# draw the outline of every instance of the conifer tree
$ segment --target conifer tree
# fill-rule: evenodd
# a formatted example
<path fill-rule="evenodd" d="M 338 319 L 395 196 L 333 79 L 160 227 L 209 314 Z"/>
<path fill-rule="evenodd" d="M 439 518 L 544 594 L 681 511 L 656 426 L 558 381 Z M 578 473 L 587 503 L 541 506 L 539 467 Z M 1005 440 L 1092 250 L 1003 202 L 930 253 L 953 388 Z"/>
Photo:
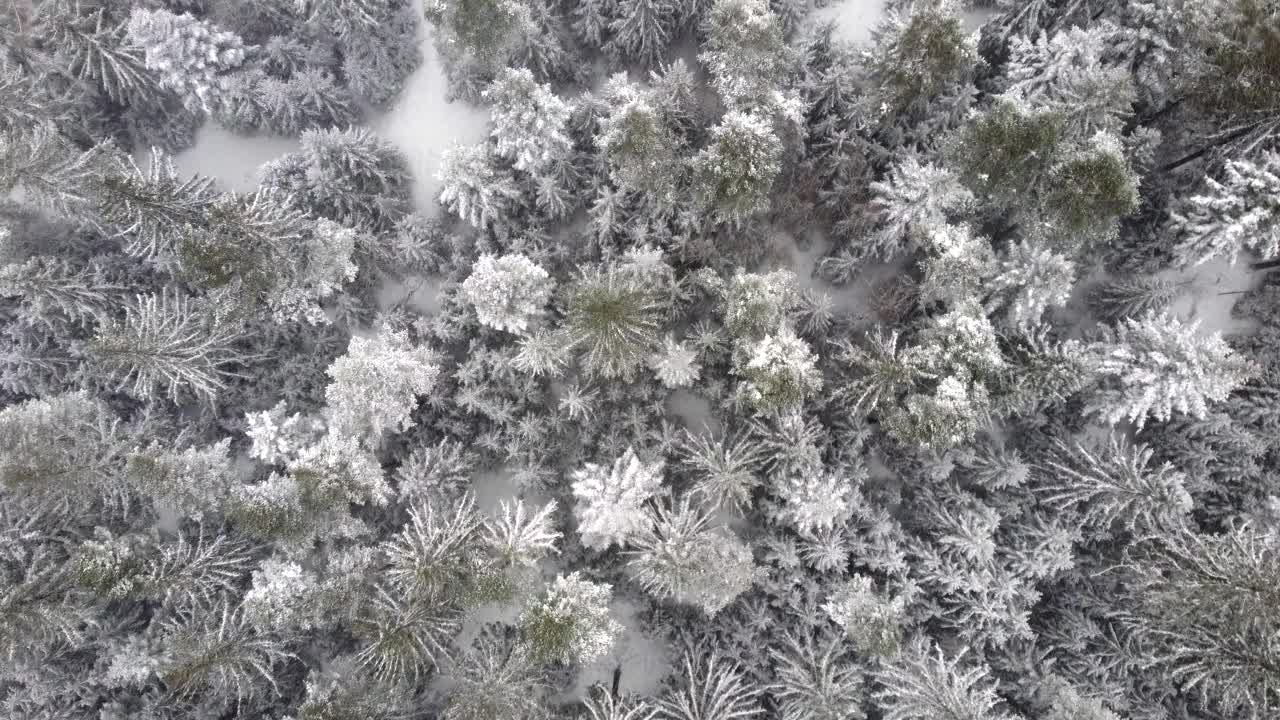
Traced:
<path fill-rule="evenodd" d="M 529 69 L 508 69 L 503 70 L 483 94 L 483 99 L 493 105 L 491 135 L 494 139 L 497 154 L 512 161 L 515 169 L 539 176 L 550 163 L 565 159 L 573 144 L 564 130 L 573 108 L 554 94 L 548 85 L 536 83 Z"/>
<path fill-rule="evenodd" d="M 798 100 L 784 96 L 784 81 L 791 71 L 793 58 L 783 36 L 782 28 L 765 0 L 718 0 L 712 5 L 708 21 L 710 27 L 706 50 L 699 55 L 699 60 L 707 67 L 712 79 L 712 85 L 727 107 L 733 110 L 757 110 L 766 112 L 772 109 L 798 119 L 799 113 Z"/>
<path fill-rule="evenodd" d="M 401 432 L 413 425 L 410 415 L 417 402 L 417 397 L 426 394 L 434 385 L 441 371 L 431 350 L 412 346 L 404 332 L 396 332 L 384 327 L 371 339 L 352 337 L 346 354 L 335 361 L 326 372 L 333 380 L 325 389 L 325 398 L 328 406 L 330 431 L 343 436 L 353 437 L 376 446 L 385 431 Z"/>
<path fill-rule="evenodd" d="M 99 208 L 106 223 L 128 240 L 127 251 L 132 255 L 149 258 L 164 254 L 174 254 L 184 228 L 194 228 L 203 225 L 208 205 L 212 202 L 214 194 L 212 180 L 197 176 L 180 181 L 171 156 L 157 148 L 152 148 L 148 165 L 144 171 L 132 158 L 127 158 L 119 171 L 103 177 L 98 195 Z"/>
<path fill-rule="evenodd" d="M 874 694 L 887 720 L 933 720 L 937 718 L 951 718 L 969 720 L 1005 720 L 1017 717 L 1003 711 L 988 669 L 981 664 L 965 667 L 963 654 L 954 658 L 945 657 L 941 649 L 929 643 L 916 641 L 876 675 L 883 688 Z"/>
<path fill-rule="evenodd" d="M 574 510 L 583 544 L 592 549 L 605 550 L 614 544 L 625 545 L 649 525 L 646 503 L 659 494 L 662 482 L 662 462 L 643 462 L 631 448 L 609 468 L 590 463 L 573 473 L 572 492 L 577 500 Z"/>
<path fill-rule="evenodd" d="M 157 295 L 138 296 L 135 303 L 126 307 L 124 318 L 103 325 L 85 349 L 121 388 L 144 400 L 163 394 L 177 402 L 181 393 L 190 392 L 210 402 L 235 373 L 234 367 L 246 358 L 233 344 L 241 333 L 237 328 L 221 320 L 187 297 L 168 292 Z"/>
<path fill-rule="evenodd" d="M 1200 333 L 1198 323 L 1186 323 L 1167 313 L 1158 315 L 1150 313 L 1139 319 L 1128 319 L 1116 326 L 1108 342 L 1093 343 L 1091 350 L 1098 358 L 1098 369 L 1109 381 L 1089 406 L 1089 411 L 1112 425 L 1124 419 L 1141 426 L 1150 418 L 1166 422 L 1178 413 L 1198 418 L 1205 416 L 1209 402 L 1223 400 L 1254 372 L 1250 363 L 1233 352 L 1217 332 L 1207 336 Z"/>
<path fill-rule="evenodd" d="M 615 63 L 634 62 L 650 68 L 656 67 L 671 37 L 675 22 L 675 6 L 668 0 L 616 0 L 613 5 L 613 12 L 608 27 L 612 37 L 604 44 L 604 51 Z"/>
<path fill-rule="evenodd" d="M 628 551 L 628 571 L 641 586 L 658 597 L 696 605 L 709 615 L 717 613 L 752 585 L 757 575 L 750 550 L 729 529 L 712 527 L 707 513 L 685 498 L 672 505 L 663 504 L 653 508 L 651 520 L 633 542 L 634 549 Z"/>
<path fill-rule="evenodd" d="M 223 75 L 239 66 L 244 61 L 245 53 L 242 40 L 233 33 L 221 30 L 187 13 L 175 14 L 167 10 L 151 10 L 135 8 L 130 16 L 128 24 L 129 39 L 144 49 L 146 68 L 160 74 L 161 86 L 178 92 L 192 104 L 207 110 L 221 89 Z"/>
<path fill-rule="evenodd" d="M 865 60 L 867 68 L 885 108 L 896 113 L 919 112 L 930 100 L 955 86 L 969 81 L 979 61 L 976 46 L 964 30 L 958 12 L 958 4 L 952 0 L 924 0 L 909 4 L 907 13 L 892 12 L 873 32 L 874 49 Z"/>
<path fill-rule="evenodd" d="M 693 158 L 694 183 L 700 202 L 719 216 L 736 224 L 769 207 L 768 195 L 781 168 L 782 144 L 767 117 L 754 113 L 735 110 L 727 113 L 711 131 L 710 143 Z"/>
<path fill-rule="evenodd" d="M 487 145 L 462 146 L 456 145 L 444 153 L 437 176 L 441 183 L 439 200 L 449 210 L 477 228 L 507 230 L 522 193 L 510 174 L 497 167 Z"/>
<path fill-rule="evenodd" d="M 1186 691 L 1223 708 L 1224 713 L 1264 717 L 1280 705 L 1280 691 L 1275 674 L 1277 611 L 1277 592 L 1274 577 L 1278 555 L 1275 534 L 1241 525 L 1219 535 L 1201 535 L 1186 531 L 1166 535 L 1142 564 L 1134 597 L 1139 633 L 1157 643 L 1152 655 Z"/>
<path fill-rule="evenodd" d="M 462 292 L 475 307 L 481 324 L 497 329 L 524 335 L 529 333 L 542 317 L 553 288 L 547 272 L 521 253 L 500 256 L 482 255 L 473 266 L 472 273 L 462 284 Z"/>
<path fill-rule="evenodd" d="M 591 582 L 580 577 L 580 573 L 575 572 L 567 576 L 561 574 L 543 591 L 528 601 L 521 615 L 520 622 L 522 637 L 533 646 L 534 656 L 545 662 L 558 662 L 566 664 L 589 663 L 608 653 L 623 627 L 609 616 L 609 604 L 612 594 L 611 586 Z"/>
<path fill-rule="evenodd" d="M 662 318 L 655 288 L 643 279 L 620 268 L 606 268 L 601 270 L 584 272 L 577 282 L 567 288 L 565 302 L 565 331 L 569 344 L 581 352 L 587 373 L 605 378 L 631 378 L 643 363 L 658 341 Z"/>
<path fill-rule="evenodd" d="M 1265 261 L 1280 256 L 1280 203 L 1276 199 L 1280 194 L 1280 154 L 1265 151 L 1257 160 L 1245 159 L 1228 161 L 1221 180 L 1205 178 L 1207 193 L 1190 196 L 1171 214 L 1170 227 L 1179 241 L 1174 253 L 1185 266 L 1199 264 L 1216 257 L 1224 257 L 1234 264 L 1242 250 L 1252 251 Z"/>

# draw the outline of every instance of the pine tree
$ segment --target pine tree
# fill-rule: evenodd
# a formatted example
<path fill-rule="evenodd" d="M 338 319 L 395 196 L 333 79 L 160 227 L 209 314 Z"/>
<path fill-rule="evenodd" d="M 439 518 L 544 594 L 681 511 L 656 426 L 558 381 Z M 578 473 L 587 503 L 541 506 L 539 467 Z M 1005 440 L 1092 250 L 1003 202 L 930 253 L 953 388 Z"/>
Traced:
<path fill-rule="evenodd" d="M 586 547 L 602 551 L 615 544 L 625 546 L 650 523 L 645 504 L 660 493 L 662 485 L 662 462 L 642 462 L 633 449 L 629 449 L 608 468 L 590 462 L 573 473 L 572 492 L 577 501 L 574 510 L 582 542 Z"/>
<path fill-rule="evenodd" d="M 519 625 L 522 638 L 532 645 L 534 657 L 545 662 L 557 662 L 569 665 L 577 663 L 587 664 L 607 654 L 623 627 L 609 616 L 609 605 L 612 595 L 612 586 L 590 582 L 581 578 L 577 571 L 568 575 L 558 575 L 551 585 L 530 599 L 522 612 Z"/>
<path fill-rule="evenodd" d="M 724 219 L 739 224 L 749 216 L 766 209 L 769 204 L 769 193 L 780 170 L 783 150 L 781 142 L 768 119 L 760 114 L 734 110 L 727 113 L 711 131 L 710 143 L 693 159 L 695 189 L 701 203 Z"/>
<path fill-rule="evenodd" d="M 739 720 L 756 716 L 762 712 L 759 702 L 759 691 L 753 688 L 740 667 L 714 651 L 691 649 L 685 651 L 683 659 L 683 674 L 681 686 L 663 698 L 659 707 L 661 715 L 672 720 Z"/>
<path fill-rule="evenodd" d="M 987 666 L 979 664 L 965 667 L 963 652 L 954 658 L 948 658 L 932 643 L 917 641 L 876 675 L 883 688 L 874 694 L 882 709 L 885 720 L 1010 720 L 1017 717 L 1003 711 Z"/>
<path fill-rule="evenodd" d="M 528 334 L 539 322 L 553 290 L 553 284 L 547 272 L 520 252 L 497 257 L 487 254 L 481 255 L 472 267 L 471 275 L 462 283 L 463 296 L 475 307 L 481 324 L 500 330 L 522 335 Z"/>
<path fill-rule="evenodd" d="M 482 631 L 470 650 L 462 654 L 452 675 L 453 685 L 442 719 L 447 720 L 484 720 L 500 717 L 512 720 L 535 720 L 545 715 L 544 697 L 551 688 L 527 644 L 520 642 L 513 631 L 497 626 L 489 626 Z"/>
<path fill-rule="evenodd" d="M 1098 370 L 1110 380 L 1089 406 L 1089 411 L 1112 425 L 1125 419 L 1141 427 L 1150 418 L 1166 422 L 1178 413 L 1200 418 L 1206 414 L 1209 401 L 1222 401 L 1254 372 L 1251 363 L 1235 354 L 1217 332 L 1207 336 L 1200 334 L 1198 323 L 1186 323 L 1167 313 L 1159 315 L 1149 313 L 1141 319 L 1128 319 L 1115 327 L 1107 341 L 1092 344 L 1090 350 L 1098 359 Z"/>
<path fill-rule="evenodd" d="M 800 475 L 779 477 L 774 484 L 774 491 L 783 502 L 776 513 L 778 520 L 806 534 L 829 529 L 848 519 L 856 491 L 855 482 L 844 472 L 837 470 L 822 470 Z"/>
<path fill-rule="evenodd" d="M 441 185 L 439 200 L 451 212 L 480 229 L 507 230 L 521 198 L 521 191 L 510 174 L 497 167 L 488 146 L 483 144 L 471 146 L 456 145 L 444 153 L 437 175 Z"/>
<path fill-rule="evenodd" d="M 670 0 L 616 0 L 608 27 L 612 36 L 603 47 L 606 54 L 617 64 L 636 63 L 649 68 L 656 67 L 671 38 L 674 24 L 674 8 Z"/>
<path fill-rule="evenodd" d="M 684 343 L 675 341 L 671 335 L 667 335 L 663 340 L 661 349 L 650 356 L 647 361 L 649 367 L 664 386 L 670 389 L 689 387 L 701 377 L 701 369 L 697 351 L 687 347 Z"/>
<path fill-rule="evenodd" d="M 973 195 L 960 184 L 952 172 L 936 165 L 922 163 L 917 155 L 906 155 L 893 165 L 885 180 L 873 183 L 871 187 L 873 194 L 872 205 L 876 212 L 879 228 L 870 239 L 867 253 L 886 259 L 905 249 L 923 244 L 932 232 L 969 208 L 973 201 Z"/>
<path fill-rule="evenodd" d="M 860 653 L 878 656 L 892 656 L 897 653 L 901 640 L 906 611 L 905 604 L 901 598 L 887 598 L 875 590 L 873 580 L 866 575 L 854 574 L 850 579 L 836 586 L 822 609 L 832 620 L 843 628 L 848 639 Z"/>
<path fill-rule="evenodd" d="M 175 402 L 187 391 L 211 403 L 235 371 L 230 368 L 245 361 L 246 356 L 233 345 L 242 333 L 229 324 L 209 315 L 200 303 L 193 303 L 190 298 L 169 292 L 138 297 L 135 303 L 125 308 L 125 318 L 102 325 L 86 348 L 91 358 L 100 364 L 121 389 L 127 388 L 137 398 L 147 400 L 163 394 Z"/>
<path fill-rule="evenodd" d="M 418 396 L 426 394 L 434 385 L 440 372 L 434 353 L 425 348 L 412 347 L 405 332 L 394 332 L 384 326 L 373 339 L 355 337 L 351 339 L 347 354 L 335 360 L 326 372 L 333 380 L 325 389 L 331 432 L 356 438 L 375 446 L 386 431 L 401 432 L 413 425 L 410 415 L 417 403 Z"/>
<path fill-rule="evenodd" d="M 314 573 L 303 569 L 297 562 L 271 558 L 262 560 L 252 574 L 252 586 L 243 597 L 242 606 L 250 624 L 263 633 L 278 632 L 284 634 L 299 630 L 311 630 L 316 624 L 316 607 L 319 591 L 318 579 Z"/>
<path fill-rule="evenodd" d="M 766 274 L 747 273 L 739 269 L 724 286 L 722 303 L 725 327 L 733 338 L 753 342 L 779 331 L 787 317 L 787 312 L 795 303 L 795 288 L 797 281 L 795 274 L 788 270 L 776 270 Z"/>
<path fill-rule="evenodd" d="M 208 692 L 217 700 L 227 703 L 234 701 L 238 705 L 255 697 L 265 684 L 275 687 L 274 664 L 291 656 L 274 639 L 258 634 L 248 622 L 248 615 L 231 605 L 230 600 L 224 598 L 218 606 L 210 610 L 198 611 L 166 623 L 164 641 L 167 658 L 160 668 L 160 677 L 169 691 L 182 698 Z"/>
<path fill-rule="evenodd" d="M 769 410 L 795 406 L 821 389 L 823 383 L 821 374 L 816 365 L 816 358 L 809 346 L 789 329 L 785 328 L 780 332 L 764 336 L 752 349 L 736 372 L 747 380 L 746 392 L 749 399 L 758 409 Z"/>
<path fill-rule="evenodd" d="M 1227 161 L 1221 181 L 1206 177 L 1207 192 L 1187 199 L 1171 214 L 1170 228 L 1179 241 L 1174 253 L 1183 265 L 1197 265 L 1216 257 L 1224 257 L 1234 264 L 1242 250 L 1252 251 L 1265 260 L 1280 256 L 1280 172 L 1280 153 L 1263 152 L 1257 160 L 1246 159 Z"/>
<path fill-rule="evenodd" d="M 492 104 L 492 128 L 490 133 L 494 140 L 497 154 L 512 161 L 516 170 L 527 172 L 536 176 L 542 174 L 550 163 L 566 158 L 572 148 L 572 142 L 566 133 L 566 124 L 572 112 L 572 106 L 555 95 L 548 85 L 536 83 L 529 69 L 507 69 L 503 70 L 483 94 L 483 99 Z"/>
<path fill-rule="evenodd" d="M 587 374 L 606 378 L 631 378 L 645 361 L 658 342 L 662 316 L 657 294 L 652 284 L 620 268 L 607 268 L 600 270 L 584 272 L 576 283 L 567 288 L 565 302 L 565 333 L 569 344 L 581 352 Z"/>
<path fill-rule="evenodd" d="M 653 720 L 658 711 L 650 702 L 630 694 L 619 697 L 602 685 L 597 684 L 589 688 L 583 701 L 586 711 L 585 720 Z"/>
<path fill-rule="evenodd" d="M 98 195 L 99 208 L 105 223 L 128 240 L 126 251 L 132 255 L 147 258 L 174 254 L 184 228 L 200 227 L 204 222 L 206 211 L 214 196 L 212 179 L 194 176 L 184 181 L 179 179 L 172 157 L 158 148 L 151 148 L 147 169 L 140 168 L 132 158 L 126 158 L 120 169 L 102 179 Z"/>
<path fill-rule="evenodd" d="M 502 588 L 484 587 L 494 579 L 487 559 L 480 551 L 483 545 L 483 520 L 476 510 L 473 497 L 467 495 L 447 507 L 441 500 L 413 506 L 409 513 L 409 521 L 396 536 L 383 546 L 390 565 L 384 574 L 403 596 L 432 605 L 444 601 L 455 603 L 471 603 L 483 600 L 483 594 Z"/>
<path fill-rule="evenodd" d="M 653 509 L 651 520 L 635 538 L 627 554 L 627 571 L 643 587 L 658 598 L 670 598 L 678 602 L 696 605 L 709 615 L 716 614 L 751 586 L 757 575 L 750 549 L 726 528 L 712 528 L 707 512 L 694 506 L 687 497 L 673 505 L 662 504 Z"/>
<path fill-rule="evenodd" d="M 781 26 L 765 0 L 717 0 L 712 5 L 708 20 L 709 32 L 706 48 L 699 56 L 699 60 L 707 67 L 713 88 L 730 110 L 759 111 L 766 114 L 772 108 L 799 120 L 799 99 L 783 97 L 784 82 L 792 71 L 794 57 L 784 38 Z"/>
<path fill-rule="evenodd" d="M 450 641 L 460 628 L 459 615 L 447 606 L 394 596 L 379 586 L 364 612 L 353 622 L 353 629 L 364 645 L 354 658 L 356 663 L 382 682 L 417 682 L 430 670 L 441 666 L 450 660 Z"/>
<path fill-rule="evenodd" d="M 129 39 L 144 50 L 146 68 L 161 75 L 161 87 L 178 92 L 193 105 L 208 110 L 211 101 L 215 101 L 222 86 L 222 76 L 243 64 L 245 53 L 242 40 L 233 33 L 217 29 L 209 23 L 186 13 L 175 14 L 167 10 L 151 10 L 135 8 L 130 15 L 127 28 Z"/>
<path fill-rule="evenodd" d="M 543 558 L 558 553 L 556 545 L 562 534 L 555 529 L 554 514 L 557 508 L 556 501 L 550 501 L 537 512 L 527 513 L 523 500 L 517 499 L 514 503 L 500 502 L 500 514 L 495 518 L 486 518 L 484 522 L 484 540 L 490 550 L 506 568 L 532 568 Z"/>
<path fill-rule="evenodd" d="M 713 507 L 729 504 L 739 508 L 749 504 L 753 489 L 761 482 L 756 475 L 763 459 L 763 450 L 749 435 L 742 433 L 713 438 L 709 433 L 692 434 L 686 431 L 685 441 L 682 448 L 682 463 L 693 471 L 695 480 L 691 491 Z"/>
<path fill-rule="evenodd" d="M 776 664 L 777 681 L 768 688 L 778 704 L 781 720 L 860 720 L 866 716 L 861 706 L 865 693 L 862 670 L 847 658 L 840 642 L 834 638 L 823 640 L 797 639 L 789 634 L 784 637 L 783 649 L 771 648 L 770 654 Z"/>

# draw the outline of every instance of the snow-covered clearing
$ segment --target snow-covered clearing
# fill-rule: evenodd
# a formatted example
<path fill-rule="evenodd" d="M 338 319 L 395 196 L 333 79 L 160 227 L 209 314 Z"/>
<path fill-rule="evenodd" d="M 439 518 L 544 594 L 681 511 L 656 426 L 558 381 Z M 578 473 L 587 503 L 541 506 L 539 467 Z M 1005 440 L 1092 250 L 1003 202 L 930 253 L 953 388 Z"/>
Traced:
<path fill-rule="evenodd" d="M 441 58 L 432 43 L 424 21 L 420 26 L 423 62 L 407 80 L 399 99 L 390 111 L 372 118 L 368 124 L 375 133 L 393 143 L 404 153 L 415 181 L 413 194 L 416 208 L 425 215 L 436 215 L 435 195 L 440 187 L 435 175 L 443 153 L 455 143 L 473 143 L 485 138 L 489 114 L 486 110 L 460 102 L 446 102 L 446 85 Z M 244 192 L 254 189 L 258 184 L 257 170 L 261 165 L 298 148 L 296 138 L 236 135 L 210 120 L 199 130 L 194 147 L 177 155 L 175 162 L 182 175 L 200 174 L 215 178 L 227 189 Z"/>
<path fill-rule="evenodd" d="M 625 599 L 615 598 L 610 607 L 610 616 L 623 626 L 624 630 L 609 653 L 596 661 L 581 668 L 574 686 L 569 692 L 571 699 L 582 699 L 592 685 L 599 683 L 607 688 L 611 687 L 614 669 L 620 668 L 619 693 L 653 694 L 660 688 L 662 680 L 670 673 L 671 663 L 665 643 L 644 633 L 639 622 L 635 605 Z"/>
<path fill-rule="evenodd" d="M 1254 331 L 1256 323 L 1250 319 L 1234 317 L 1231 311 L 1238 299 L 1258 281 L 1260 274 L 1250 268 L 1251 257 L 1243 254 L 1234 265 L 1224 258 L 1215 259 L 1185 271 L 1171 270 L 1163 272 L 1160 277 L 1180 283 L 1186 283 L 1183 291 L 1170 307 L 1170 311 L 1182 319 L 1199 322 L 1199 331 L 1206 334 L 1220 331 L 1223 335 L 1242 334 Z"/>
<path fill-rule="evenodd" d="M 236 134 L 209 120 L 197 131 L 194 146 L 176 155 L 174 161 L 180 176 L 184 177 L 197 174 L 213 178 L 225 189 L 238 192 L 250 192 L 258 186 L 258 169 L 261 165 L 298 149 L 300 144 L 297 138 L 270 136 L 245 136 Z"/>
<path fill-rule="evenodd" d="M 872 30 L 886 14 L 885 0 L 838 0 L 829 5 L 813 11 L 812 20 L 819 23 L 832 21 L 836 23 L 838 37 L 855 44 L 870 44 Z M 998 14 L 993 8 L 967 8 L 960 13 L 965 29 L 974 33 L 988 20 Z"/>
<path fill-rule="evenodd" d="M 419 24 L 423 62 L 409 78 L 396 104 L 388 113 L 371 121 L 370 127 L 380 136 L 394 143 L 404 154 L 415 179 L 414 199 L 419 212 L 434 216 L 438 210 L 434 199 L 440 187 L 435 175 L 444 152 L 455 143 L 470 144 L 478 142 L 487 135 L 489 114 L 487 110 L 460 102 L 446 102 L 447 84 L 440 57 L 431 41 L 426 22 L 421 17 Z"/>
<path fill-rule="evenodd" d="M 870 42 L 872 28 L 885 16 L 885 0 L 839 0 L 830 5 L 813 12 L 812 19 L 820 23 L 830 21 L 836 22 L 838 36 L 852 43 L 863 44 Z"/>

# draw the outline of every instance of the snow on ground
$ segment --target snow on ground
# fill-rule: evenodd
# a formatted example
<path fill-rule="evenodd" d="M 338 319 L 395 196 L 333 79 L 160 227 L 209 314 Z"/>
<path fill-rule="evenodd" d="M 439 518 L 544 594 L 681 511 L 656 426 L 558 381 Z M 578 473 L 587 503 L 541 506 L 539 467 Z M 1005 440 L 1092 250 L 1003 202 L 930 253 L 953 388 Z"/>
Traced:
<path fill-rule="evenodd" d="M 377 300 L 379 309 L 385 311 L 395 307 L 406 307 L 424 316 L 436 314 L 441 308 L 440 292 L 443 281 L 438 277 L 425 277 L 417 275 L 410 275 L 402 282 L 390 277 L 385 278 L 378 290 Z"/>
<path fill-rule="evenodd" d="M 817 263 L 827 254 L 831 246 L 829 239 L 814 235 L 803 249 L 794 236 L 785 232 L 774 234 L 775 251 L 771 254 L 773 258 L 762 271 L 784 268 L 795 272 L 800 290 L 812 290 L 825 294 L 830 298 L 836 315 L 852 315 L 857 323 L 873 320 L 871 308 L 872 296 L 880 284 L 904 272 L 902 260 L 886 263 L 868 261 L 860 268 L 852 282 L 840 286 L 823 279 L 816 274 Z"/>
<path fill-rule="evenodd" d="M 174 161 L 180 177 L 186 177 L 197 174 L 214 178 L 222 189 L 239 192 L 250 192 L 258 186 L 258 168 L 263 164 L 298 149 L 300 144 L 296 138 L 272 136 L 244 136 L 231 132 L 210 119 L 197 131 L 193 147 L 176 155 Z M 138 163 L 144 168 L 145 152 Z"/>
<path fill-rule="evenodd" d="M 666 407 L 671 414 L 678 418 L 689 432 L 695 434 L 702 434 L 709 431 L 714 434 L 718 434 L 721 429 L 721 424 L 713 415 L 710 401 L 702 396 L 687 390 L 680 389 L 672 392 L 666 400 Z"/>
<path fill-rule="evenodd" d="M 885 0 L 837 0 L 826 7 L 815 10 L 811 16 L 816 23 L 835 21 L 837 28 L 837 36 L 853 44 L 870 44 L 872 28 L 886 15 Z M 1000 13 L 992 8 L 967 8 L 960 13 L 965 30 L 976 32 L 986 21 Z"/>
<path fill-rule="evenodd" d="M 487 136 L 489 115 L 487 110 L 460 102 L 446 102 L 447 86 L 441 59 L 432 42 L 424 20 L 420 18 L 419 25 L 422 41 L 423 62 L 409 78 L 395 106 L 383 116 L 374 119 L 369 125 L 378 135 L 396 144 L 405 155 L 415 179 L 414 198 L 417 209 L 427 215 L 435 215 L 437 211 L 435 199 L 440 185 L 435 176 L 443 153 L 455 143 L 474 144 Z"/>
<path fill-rule="evenodd" d="M 866 44 L 870 42 L 872 29 L 885 15 L 884 0 L 839 0 L 824 8 L 813 11 L 812 17 L 815 22 L 835 21 L 837 28 L 837 36 L 852 43 L 859 44 Z"/>
<path fill-rule="evenodd" d="M 609 653 L 598 660 L 581 668 L 574 686 L 567 694 L 567 699 L 583 699 L 591 685 L 601 683 L 607 688 L 611 687 L 614 668 L 620 668 L 619 693 L 654 694 L 660 689 L 661 681 L 670 673 L 671 663 L 665 643 L 642 632 L 635 605 L 624 599 L 616 597 L 610 606 L 610 615 L 623 626 L 624 630 Z"/>
<path fill-rule="evenodd" d="M 1232 308 L 1246 290 L 1251 289 L 1258 278 L 1258 274 L 1250 268 L 1251 257 L 1243 256 L 1233 265 L 1223 258 L 1215 259 L 1183 272 L 1175 270 L 1165 271 L 1161 276 L 1187 285 L 1170 307 L 1170 311 L 1182 319 L 1198 321 L 1200 331 L 1206 334 L 1220 332 L 1224 335 L 1249 333 L 1256 328 L 1253 320 L 1232 316 Z"/>
<path fill-rule="evenodd" d="M 404 154 L 415 180 L 413 193 L 416 207 L 426 215 L 436 215 L 435 199 L 440 184 L 435 177 L 443 152 L 454 143 L 475 143 L 486 137 L 489 114 L 486 110 L 460 102 L 450 103 L 445 100 L 447 86 L 440 58 L 432 43 L 424 21 L 420 21 L 423 62 L 407 80 L 401 95 L 391 110 L 370 120 L 368 125 L 377 134 L 395 144 Z M 257 170 L 260 165 L 297 149 L 298 139 L 268 136 L 242 136 L 227 130 L 210 120 L 197 132 L 195 146 L 177 155 L 175 161 L 182 176 L 201 174 L 217 179 L 224 188 L 241 192 L 253 190 L 258 185 Z"/>

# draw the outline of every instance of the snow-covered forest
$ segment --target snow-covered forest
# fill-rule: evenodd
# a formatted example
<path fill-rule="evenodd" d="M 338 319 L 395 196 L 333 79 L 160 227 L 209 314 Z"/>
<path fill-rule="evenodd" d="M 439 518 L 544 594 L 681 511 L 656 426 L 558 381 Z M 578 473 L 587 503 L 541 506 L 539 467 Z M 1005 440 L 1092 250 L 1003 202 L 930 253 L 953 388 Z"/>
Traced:
<path fill-rule="evenodd" d="M 0 718 L 44 720 L 1274 720 L 1280 717 L 1280 145 L 1280 0 L 863 0 L 8 0 L 0 15 Z"/>

